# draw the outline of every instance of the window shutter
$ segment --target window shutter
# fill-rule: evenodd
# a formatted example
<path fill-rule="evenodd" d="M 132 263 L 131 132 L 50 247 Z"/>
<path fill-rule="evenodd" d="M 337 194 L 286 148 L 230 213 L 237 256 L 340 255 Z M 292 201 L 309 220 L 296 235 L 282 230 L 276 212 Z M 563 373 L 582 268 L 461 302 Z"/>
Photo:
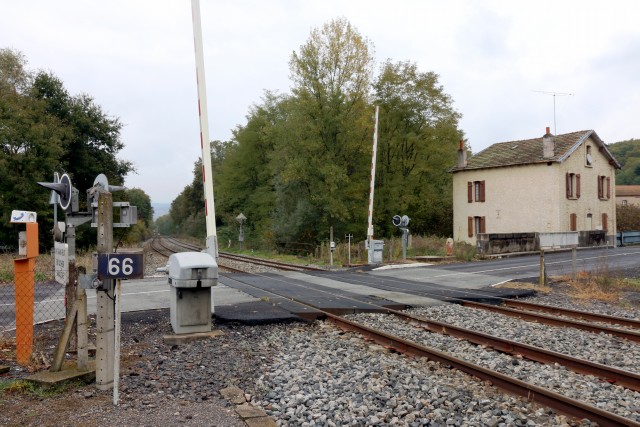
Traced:
<path fill-rule="evenodd" d="M 579 198 L 580 198 L 580 187 L 581 189 L 580 182 L 580 174 L 576 174 L 576 197 Z"/>
<path fill-rule="evenodd" d="M 486 233 L 486 229 L 485 218 L 484 216 L 480 218 L 480 233 Z"/>
<path fill-rule="evenodd" d="M 473 232 L 474 218 L 472 217 L 468 217 L 468 237 L 473 237 Z"/>
<path fill-rule="evenodd" d="M 566 197 L 569 198 L 571 197 L 571 178 L 569 173 L 566 173 Z"/>
<path fill-rule="evenodd" d="M 485 182 L 484 180 L 480 182 L 480 202 L 485 202 Z"/>
<path fill-rule="evenodd" d="M 600 175 L 599 174 L 597 178 L 598 180 L 598 198 L 602 199 L 603 197 L 603 191 L 602 184 L 602 180 Z"/>
<path fill-rule="evenodd" d="M 608 217 L 607 213 L 602 213 L 602 226 L 603 230 L 607 231 L 608 229 Z"/>
<path fill-rule="evenodd" d="M 577 216 L 575 213 L 571 213 L 573 214 L 570 214 L 570 231 L 577 231 Z"/>
<path fill-rule="evenodd" d="M 473 184 L 472 182 L 468 182 L 468 203 L 472 203 L 473 199 Z"/>
<path fill-rule="evenodd" d="M 611 182 L 610 177 L 607 177 L 606 180 L 607 185 L 607 189 L 606 198 L 609 199 L 610 199 L 611 195 Z"/>

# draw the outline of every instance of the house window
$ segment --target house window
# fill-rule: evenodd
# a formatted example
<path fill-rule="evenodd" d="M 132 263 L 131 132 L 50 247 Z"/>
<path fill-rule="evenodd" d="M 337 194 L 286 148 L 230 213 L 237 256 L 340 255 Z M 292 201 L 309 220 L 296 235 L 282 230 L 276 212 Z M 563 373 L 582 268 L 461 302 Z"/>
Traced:
<path fill-rule="evenodd" d="M 608 214 L 606 213 L 602 213 L 602 229 L 606 231 L 608 230 Z"/>
<path fill-rule="evenodd" d="M 468 182 L 468 203 L 477 202 L 485 202 L 485 180 L 481 181 Z"/>
<path fill-rule="evenodd" d="M 603 200 L 607 200 L 610 199 L 611 191 L 610 177 L 604 176 L 598 176 L 598 195 L 599 199 Z"/>
<path fill-rule="evenodd" d="M 570 173 L 566 173 L 566 197 L 569 199 L 576 199 L 580 198 L 580 174 Z"/>
<path fill-rule="evenodd" d="M 585 166 L 591 167 L 593 163 L 593 160 L 591 152 L 591 147 L 592 146 L 588 145 L 586 147 Z"/>
<path fill-rule="evenodd" d="M 577 214 L 573 213 L 571 214 L 570 215 L 570 231 L 577 231 Z"/>
<path fill-rule="evenodd" d="M 468 219 L 468 237 L 473 237 L 474 235 L 486 233 L 486 225 L 485 217 L 476 216 L 474 217 L 469 216 Z"/>
<path fill-rule="evenodd" d="M 627 206 L 628 203 L 627 200 L 622 200 L 622 206 Z"/>

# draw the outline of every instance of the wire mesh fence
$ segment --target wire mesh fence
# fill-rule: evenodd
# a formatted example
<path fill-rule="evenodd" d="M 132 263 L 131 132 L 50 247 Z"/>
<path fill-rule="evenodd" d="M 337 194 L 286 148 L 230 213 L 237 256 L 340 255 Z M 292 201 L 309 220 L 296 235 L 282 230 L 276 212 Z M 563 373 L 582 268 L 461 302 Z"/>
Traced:
<path fill-rule="evenodd" d="M 18 328 L 65 318 L 65 286 L 53 279 L 55 271 L 39 271 L 27 271 L 15 275 L 12 282 L 0 283 L 0 333 L 4 336 L 14 336 L 14 331 Z"/>

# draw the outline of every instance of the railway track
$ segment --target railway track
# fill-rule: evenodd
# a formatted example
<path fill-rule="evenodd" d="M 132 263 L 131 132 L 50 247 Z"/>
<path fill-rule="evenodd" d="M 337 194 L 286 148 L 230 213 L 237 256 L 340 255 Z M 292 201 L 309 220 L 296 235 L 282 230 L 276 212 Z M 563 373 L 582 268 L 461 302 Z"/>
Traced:
<path fill-rule="evenodd" d="M 246 263 L 256 265 L 260 265 L 286 271 L 326 271 L 326 270 L 319 268 L 308 266 L 285 263 L 257 258 L 244 255 L 233 254 L 224 252 L 219 252 L 219 258 L 235 261 L 235 262 Z"/>
<path fill-rule="evenodd" d="M 405 354 L 427 358 L 467 373 L 482 380 L 487 381 L 509 393 L 517 395 L 529 400 L 552 408 L 559 412 L 581 419 L 586 418 L 603 426 L 640 426 L 639 422 L 605 410 L 589 403 L 567 397 L 562 393 L 524 381 L 517 378 L 435 349 L 415 341 L 406 339 L 395 333 L 374 328 L 362 322 L 351 320 L 345 317 L 324 312 L 325 318 L 343 330 L 354 331 L 379 344 Z M 550 365 L 561 364 L 581 374 L 598 376 L 606 382 L 611 382 L 636 391 L 640 386 L 640 375 L 633 373 L 520 343 L 508 340 L 420 317 L 386 309 L 387 317 L 382 322 L 388 330 L 396 328 L 393 318 L 400 319 L 413 330 L 417 324 L 428 333 L 437 332 L 466 340 L 473 344 L 490 347 L 502 352 L 519 355 L 542 364 Z M 292 298 L 297 302 L 311 307 L 318 311 L 322 309 Z M 275 292 L 268 292 L 275 296 L 284 297 Z M 251 284 L 243 282 L 246 286 Z M 235 278 L 232 280 L 243 281 Z"/>
<path fill-rule="evenodd" d="M 251 266 L 260 266 L 274 269 L 274 271 L 325 271 L 323 269 L 309 266 L 279 262 L 245 255 L 234 254 L 225 252 L 218 252 L 218 266 L 226 272 L 241 273 L 251 272 L 254 268 Z M 156 236 L 151 241 L 149 246 L 152 251 L 166 258 L 175 253 L 189 251 L 201 251 L 203 248 L 197 245 L 185 242 L 174 238 L 162 236 Z"/>
<path fill-rule="evenodd" d="M 552 326 L 569 327 L 583 330 L 594 333 L 601 333 L 608 334 L 635 342 L 640 342 L 640 320 L 620 318 L 574 310 L 570 310 L 531 303 L 526 303 L 510 299 L 496 297 L 495 295 L 481 290 L 465 290 L 465 298 L 456 298 L 445 296 L 442 292 L 442 287 L 425 284 L 421 284 L 420 289 L 410 291 L 416 295 L 462 305 L 466 307 L 497 312 L 508 316 Z M 375 285 L 381 290 L 406 292 L 406 288 L 398 284 L 403 282 L 387 276 L 383 282 Z M 469 299 L 501 299 L 501 306 L 476 302 Z M 361 280 L 362 285 L 369 285 L 367 281 Z M 352 282 L 359 283 L 358 279 L 353 277 Z M 589 320 L 589 323 L 576 320 L 577 319 Z M 552 316 L 546 313 L 558 314 L 558 316 Z M 610 327 L 614 324 L 618 327 Z"/>

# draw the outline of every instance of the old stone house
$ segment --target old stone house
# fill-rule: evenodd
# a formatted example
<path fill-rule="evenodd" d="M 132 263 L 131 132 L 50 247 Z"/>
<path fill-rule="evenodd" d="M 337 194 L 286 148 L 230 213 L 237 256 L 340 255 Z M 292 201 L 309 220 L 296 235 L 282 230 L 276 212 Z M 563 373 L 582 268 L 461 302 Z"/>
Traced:
<path fill-rule="evenodd" d="M 621 167 L 594 130 L 579 131 L 555 136 L 547 129 L 543 137 L 525 140 L 497 143 L 467 159 L 466 150 L 461 143 L 457 165 L 450 170 L 453 174 L 454 240 L 474 244 L 480 249 L 490 243 L 494 253 L 535 249 L 536 234 L 543 233 L 578 231 L 581 246 L 609 243 L 614 245 L 616 228 L 615 171 Z"/>
<path fill-rule="evenodd" d="M 616 190 L 615 195 L 617 204 L 623 206 L 640 206 L 640 185 L 616 185 Z"/>

